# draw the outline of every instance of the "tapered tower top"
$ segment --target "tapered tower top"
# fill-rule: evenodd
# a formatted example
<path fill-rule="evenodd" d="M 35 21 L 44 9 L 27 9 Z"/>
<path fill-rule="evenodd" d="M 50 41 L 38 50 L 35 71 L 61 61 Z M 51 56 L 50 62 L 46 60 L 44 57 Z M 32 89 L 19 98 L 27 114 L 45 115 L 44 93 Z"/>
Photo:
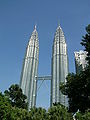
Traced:
<path fill-rule="evenodd" d="M 58 31 L 62 31 L 63 32 L 61 27 L 59 22 L 57 29 L 56 28 L 56 33 Z"/>
<path fill-rule="evenodd" d="M 56 30 L 54 38 L 54 41 L 65 42 L 64 34 L 60 25 L 60 22 Z"/>
<path fill-rule="evenodd" d="M 36 29 L 36 25 L 35 24 L 34 29 L 30 37 L 29 41 L 29 45 L 35 44 L 34 43 L 35 40 L 37 45 L 38 44 L 39 47 L 38 33 Z"/>
<path fill-rule="evenodd" d="M 35 24 L 33 32 L 37 32 L 37 26 Z"/>
<path fill-rule="evenodd" d="M 36 24 L 34 27 L 34 29 L 32 33 L 31 38 L 36 39 L 37 39 L 38 35 L 36 28 Z"/>
<path fill-rule="evenodd" d="M 58 26 L 60 29 L 60 23 L 59 21 Z"/>

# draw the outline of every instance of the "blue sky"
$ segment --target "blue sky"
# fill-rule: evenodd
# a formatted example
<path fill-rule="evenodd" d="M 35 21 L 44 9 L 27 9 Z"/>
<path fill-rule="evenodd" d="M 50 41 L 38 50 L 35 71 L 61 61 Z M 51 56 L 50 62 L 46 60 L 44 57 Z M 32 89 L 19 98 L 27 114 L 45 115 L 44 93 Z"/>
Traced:
<path fill-rule="evenodd" d="M 51 65 L 52 47 L 54 35 L 59 22 L 63 30 L 66 40 L 68 49 L 69 63 L 69 71 L 71 72 L 75 72 L 74 53 L 74 51 L 77 51 L 84 48 L 80 45 L 80 43 L 83 35 L 85 35 L 85 28 L 89 23 L 90 25 L 90 0 L 38 0 L 0 0 L 0 91 L 2 92 L 7 89 L 8 89 L 10 85 L 16 83 L 18 84 L 20 80 L 20 76 L 22 67 L 22 64 L 27 44 L 34 27 L 35 23 L 37 25 L 37 29 L 39 38 L 39 67 L 38 71 L 39 75 L 50 75 L 51 73 Z M 46 108 L 49 107 L 50 97 L 50 81 L 46 81 L 48 82 L 44 82 L 44 83 L 39 90 L 37 96 L 37 106 L 41 106 Z M 48 89 L 46 86 L 47 83 Z M 38 82 L 39 86 L 40 82 Z"/>

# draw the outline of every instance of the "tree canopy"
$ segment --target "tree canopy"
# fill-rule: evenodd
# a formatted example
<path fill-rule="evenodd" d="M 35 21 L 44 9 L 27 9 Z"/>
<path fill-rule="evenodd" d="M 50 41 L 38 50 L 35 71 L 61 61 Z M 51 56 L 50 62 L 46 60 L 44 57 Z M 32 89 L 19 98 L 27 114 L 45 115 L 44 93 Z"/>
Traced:
<path fill-rule="evenodd" d="M 11 106 L 7 98 L 6 99 L 2 93 L 0 93 L 0 119 L 2 120 L 6 120 L 7 117 L 7 120 L 9 120 L 11 111 Z"/>
<path fill-rule="evenodd" d="M 29 116 L 30 120 L 48 120 L 48 118 L 46 110 L 40 107 L 38 108 L 35 107 L 31 108 L 29 112 Z"/>
<path fill-rule="evenodd" d="M 90 110 L 87 110 L 84 114 L 80 112 L 76 113 L 76 118 L 75 116 L 76 120 L 90 120 Z"/>
<path fill-rule="evenodd" d="M 4 90 L 6 91 L 4 92 L 6 97 L 10 99 L 9 100 L 12 106 L 16 106 L 16 107 L 28 109 L 27 108 L 26 97 L 27 99 L 26 94 L 25 96 L 22 92 L 22 89 L 20 88 L 18 84 L 14 84 L 16 85 L 11 85 L 9 89 L 8 90 Z"/>
<path fill-rule="evenodd" d="M 84 35 L 81 43 L 85 48 L 85 51 L 87 51 L 87 54 L 88 66 L 85 70 L 80 72 L 80 74 L 69 73 L 69 74 L 66 79 L 67 80 L 66 84 L 64 84 L 60 85 L 60 89 L 62 90 L 63 94 L 64 94 L 68 95 L 69 101 L 69 111 L 71 112 L 75 112 L 79 109 L 82 112 L 86 112 L 84 111 L 90 108 L 90 26 L 89 24 L 86 28 L 86 32 L 87 32 L 85 36 Z"/>
<path fill-rule="evenodd" d="M 62 105 L 58 104 L 54 104 L 54 107 L 53 105 L 50 109 L 49 107 L 48 114 L 48 120 L 73 120 L 72 116 L 69 112 L 68 114 L 68 110 Z"/>
<path fill-rule="evenodd" d="M 38 108 L 35 107 L 30 109 L 30 111 L 29 111 L 25 109 L 14 106 L 14 107 L 11 105 L 7 97 L 3 95 L 0 93 L 0 120 L 73 120 L 72 117 L 73 116 L 69 113 L 68 113 L 67 109 L 63 106 L 58 104 L 56 106 L 56 104 L 47 111 L 44 109 L 40 107 Z"/>
<path fill-rule="evenodd" d="M 85 36 L 83 36 L 83 38 L 81 42 L 81 45 L 85 47 L 85 49 L 83 50 L 87 51 L 87 59 L 90 66 L 90 23 L 86 28 L 86 32 L 87 32 Z"/>

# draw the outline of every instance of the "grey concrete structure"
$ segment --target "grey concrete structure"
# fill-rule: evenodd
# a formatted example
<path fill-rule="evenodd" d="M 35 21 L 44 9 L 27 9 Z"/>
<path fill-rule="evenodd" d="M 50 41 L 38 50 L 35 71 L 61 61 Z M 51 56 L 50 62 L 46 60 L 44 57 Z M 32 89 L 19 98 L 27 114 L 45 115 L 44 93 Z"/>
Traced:
<path fill-rule="evenodd" d="M 66 76 L 68 75 L 68 59 L 67 50 L 67 46 L 65 40 L 64 34 L 61 27 L 59 26 L 61 25 L 59 25 L 56 30 L 55 37 L 54 35 L 54 40 L 52 50 L 53 48 L 52 55 L 52 65 L 51 72 L 52 70 L 51 74 L 52 78 L 51 83 L 51 105 L 54 103 L 60 103 L 66 106 L 68 106 L 68 100 L 66 96 L 61 93 L 59 86 L 60 86 L 60 82 L 64 82 L 65 84 L 66 80 Z"/>
<path fill-rule="evenodd" d="M 79 75 L 80 71 L 85 70 L 85 69 L 87 65 L 88 64 L 86 60 L 87 54 L 87 52 L 82 50 L 79 51 L 77 52 L 78 51 L 74 52 L 75 58 L 75 63 L 76 73 L 78 73 Z"/>
<path fill-rule="evenodd" d="M 38 34 L 36 29 L 36 25 L 34 30 L 35 31 L 33 31 L 28 44 L 26 50 L 25 58 L 24 59 L 22 71 L 21 75 L 20 86 L 22 88 L 23 92 L 27 97 L 27 101 L 29 105 L 28 104 L 28 109 L 29 109 L 34 106 L 36 105 L 36 96 L 37 82 L 36 78 L 38 70 L 38 63 L 39 51 L 39 47 Z"/>

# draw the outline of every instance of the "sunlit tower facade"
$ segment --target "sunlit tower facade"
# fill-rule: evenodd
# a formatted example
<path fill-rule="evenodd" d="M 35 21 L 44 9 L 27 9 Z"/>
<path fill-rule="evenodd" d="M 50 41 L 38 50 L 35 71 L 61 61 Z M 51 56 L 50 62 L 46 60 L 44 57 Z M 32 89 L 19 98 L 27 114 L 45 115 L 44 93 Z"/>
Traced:
<path fill-rule="evenodd" d="M 51 82 L 51 98 L 50 103 L 52 107 L 53 103 L 59 103 L 67 107 L 68 105 L 68 100 L 67 96 L 63 95 L 60 90 L 60 83 L 64 82 L 65 84 L 66 80 L 66 76 L 68 75 L 68 62 L 67 47 L 64 34 L 61 27 L 59 25 L 56 30 L 53 43 L 52 52 L 52 58 L 51 75 L 38 76 L 38 71 L 39 53 L 39 45 L 38 34 L 35 25 L 34 31 L 33 31 L 27 46 L 25 55 L 23 63 L 22 72 L 21 71 L 20 87 L 21 87 L 23 92 L 27 97 L 28 106 L 28 110 L 33 107 L 36 106 L 37 87 L 37 81 L 39 80 L 43 80 L 42 83 L 45 80 L 50 80 Z"/>
<path fill-rule="evenodd" d="M 86 69 L 84 68 L 86 68 L 88 64 L 86 59 L 87 55 L 87 52 L 82 50 L 78 51 L 76 51 L 74 52 L 75 58 L 75 63 L 76 73 L 78 74 L 82 71 Z"/>
<path fill-rule="evenodd" d="M 37 87 L 37 82 L 36 77 L 38 74 L 38 65 L 39 51 L 39 47 L 38 34 L 36 28 L 36 27 L 35 25 L 34 31 L 33 31 L 27 46 L 25 55 L 23 63 L 23 66 L 21 75 L 20 86 L 22 89 L 23 93 L 27 96 L 28 108 L 29 109 L 35 106 L 36 105 L 36 101 Z"/>
<path fill-rule="evenodd" d="M 68 101 L 67 96 L 63 95 L 60 90 L 60 83 L 63 82 L 65 83 L 66 81 L 66 77 L 68 74 L 68 60 L 67 49 L 67 45 L 66 43 L 64 34 L 61 27 L 59 26 L 61 25 L 59 25 L 56 30 L 53 43 L 52 52 L 52 61 L 51 76 L 51 105 L 52 107 L 53 103 L 59 103 L 65 106 L 68 106 Z"/>

